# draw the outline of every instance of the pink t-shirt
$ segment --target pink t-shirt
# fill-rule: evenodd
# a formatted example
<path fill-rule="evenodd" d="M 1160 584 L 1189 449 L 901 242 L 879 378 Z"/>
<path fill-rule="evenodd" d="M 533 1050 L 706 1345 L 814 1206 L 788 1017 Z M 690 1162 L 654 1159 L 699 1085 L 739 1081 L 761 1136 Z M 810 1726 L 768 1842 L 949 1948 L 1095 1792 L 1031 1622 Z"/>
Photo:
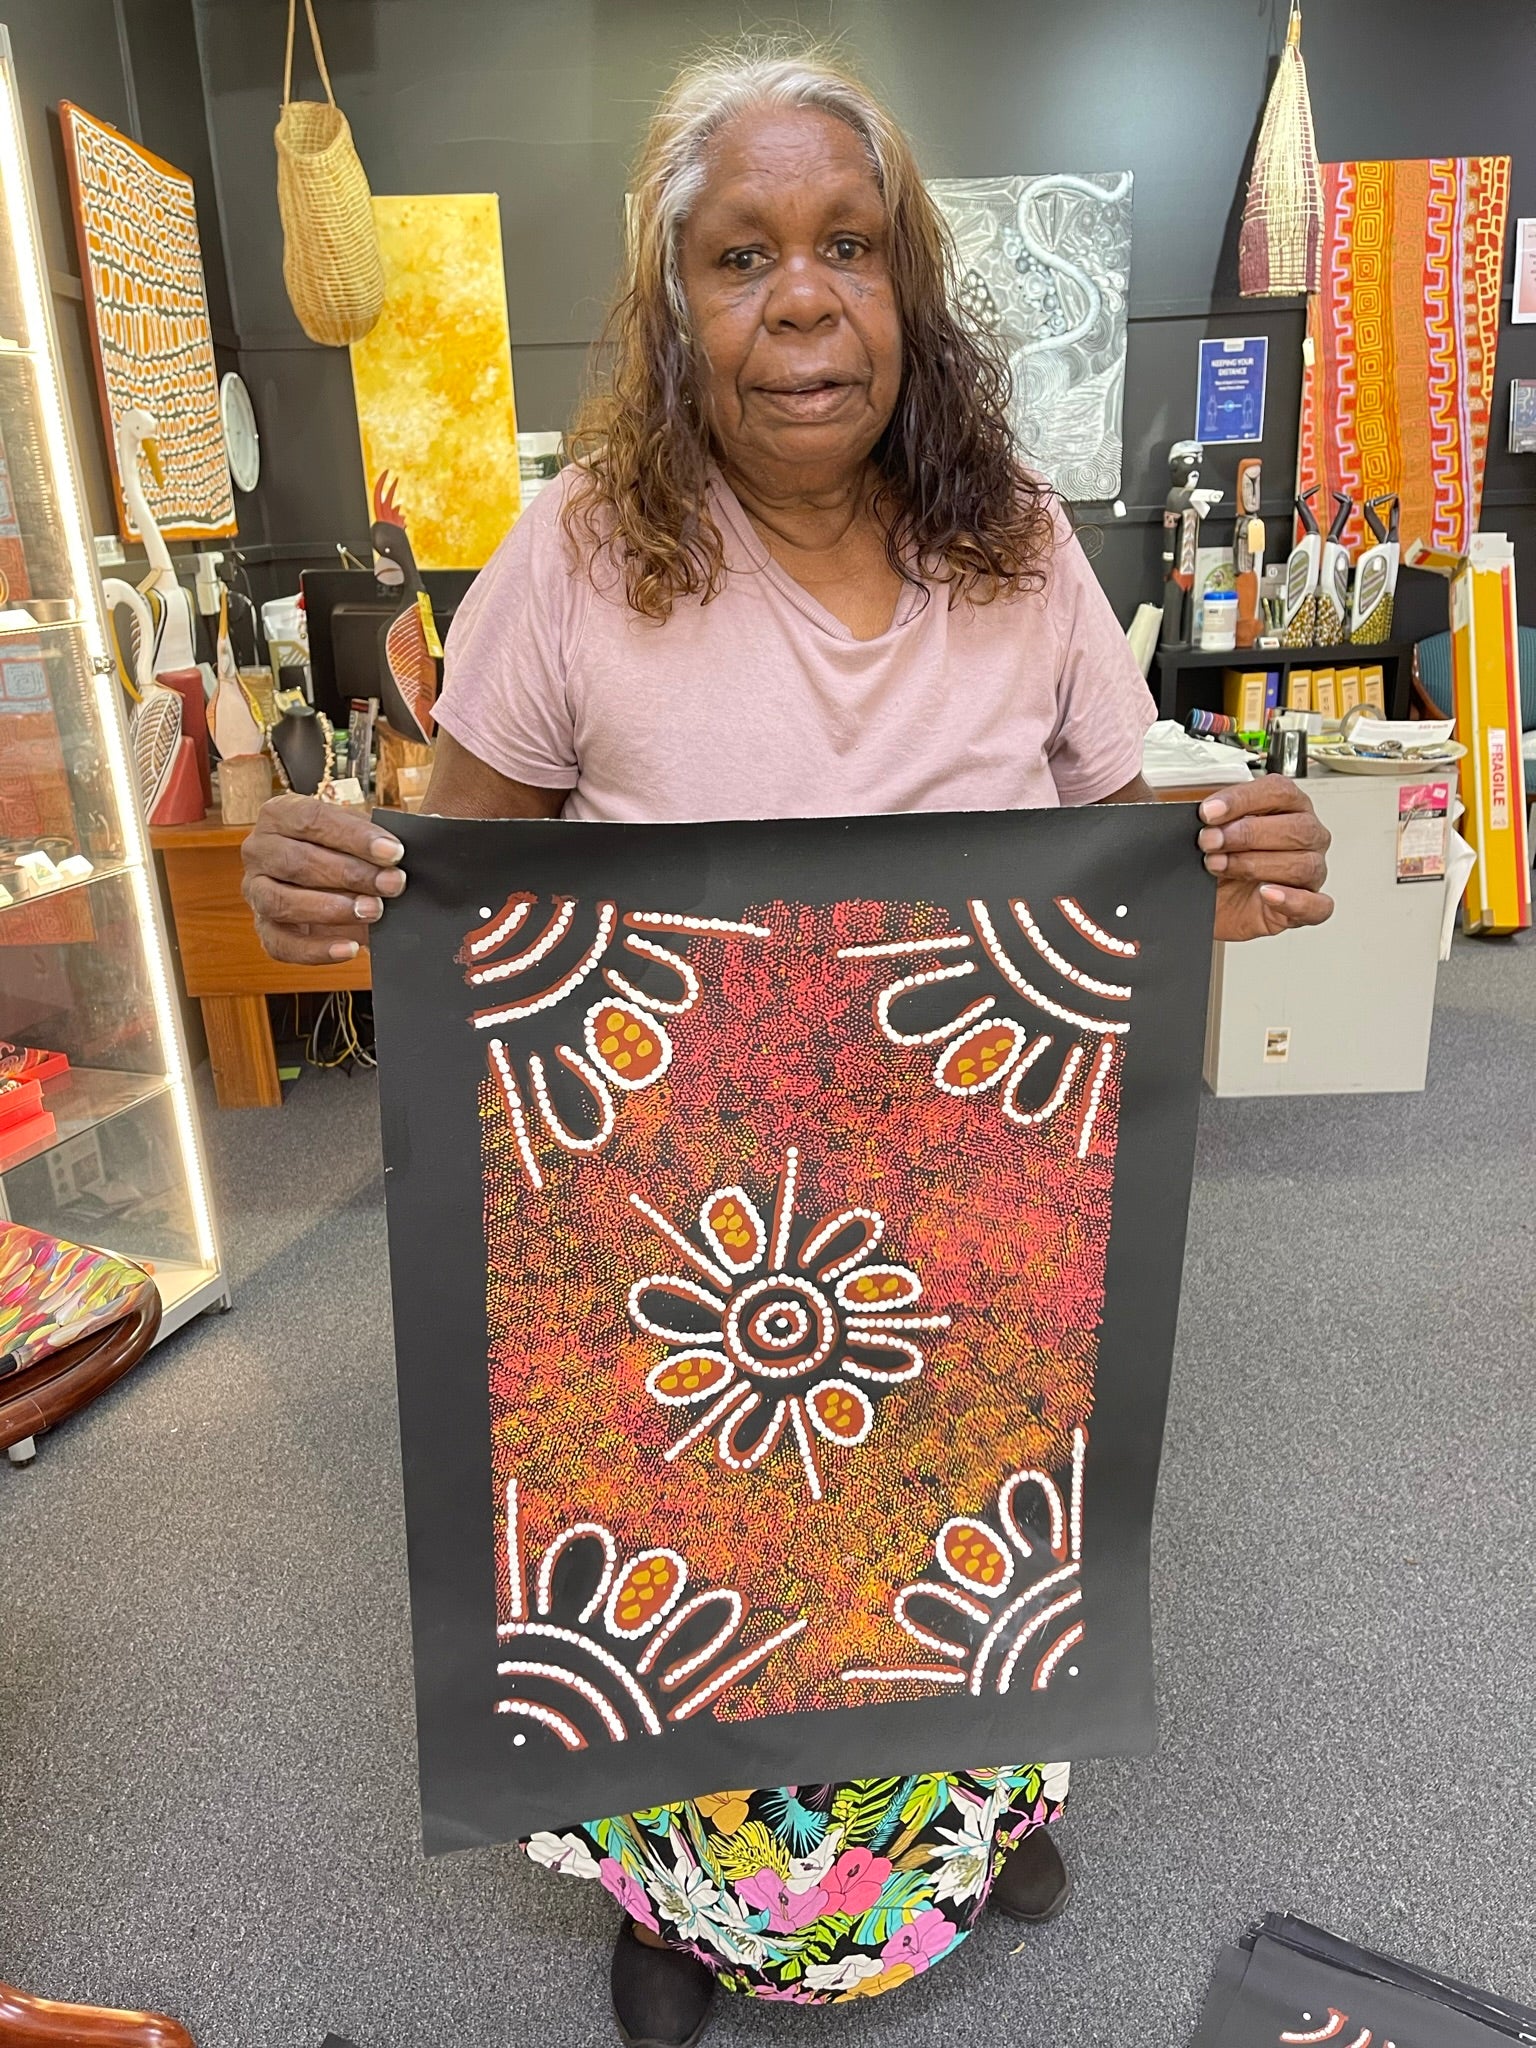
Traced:
<path fill-rule="evenodd" d="M 510 779 L 568 792 L 562 815 L 576 820 L 641 823 L 1085 805 L 1108 795 L 1140 773 L 1143 736 L 1155 713 L 1137 664 L 1077 541 L 1062 534 L 1043 593 L 951 609 L 945 586 L 904 589 L 888 630 L 862 642 L 773 561 L 732 492 L 717 477 L 709 501 L 724 541 L 728 577 L 715 600 L 681 599 L 663 624 L 629 611 L 610 562 L 600 556 L 596 588 L 558 520 L 574 471 L 542 491 L 475 582 L 450 629 L 438 722 L 467 749 Z"/>

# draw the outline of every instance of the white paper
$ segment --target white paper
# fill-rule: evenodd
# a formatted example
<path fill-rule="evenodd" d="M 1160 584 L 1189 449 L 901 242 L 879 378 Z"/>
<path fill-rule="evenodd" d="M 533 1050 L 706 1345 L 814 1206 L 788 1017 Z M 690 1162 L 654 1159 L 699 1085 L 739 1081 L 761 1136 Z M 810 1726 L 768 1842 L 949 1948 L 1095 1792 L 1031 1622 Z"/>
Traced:
<path fill-rule="evenodd" d="M 1439 958 L 1442 962 L 1450 959 L 1457 912 L 1467 887 L 1476 859 L 1475 850 L 1458 831 L 1451 830 L 1447 854 L 1444 905 Z"/>
<path fill-rule="evenodd" d="M 1357 749 L 1378 748 L 1389 742 L 1396 742 L 1406 748 L 1419 748 L 1440 745 L 1450 740 L 1454 731 L 1454 719 L 1410 722 L 1361 718 L 1351 727 L 1348 737 L 1349 743 Z"/>
<path fill-rule="evenodd" d="M 1142 777 L 1153 787 L 1173 787 L 1246 782 L 1251 778 L 1246 755 L 1213 739 L 1192 736 L 1174 721 L 1158 721 L 1149 729 L 1144 746 Z"/>

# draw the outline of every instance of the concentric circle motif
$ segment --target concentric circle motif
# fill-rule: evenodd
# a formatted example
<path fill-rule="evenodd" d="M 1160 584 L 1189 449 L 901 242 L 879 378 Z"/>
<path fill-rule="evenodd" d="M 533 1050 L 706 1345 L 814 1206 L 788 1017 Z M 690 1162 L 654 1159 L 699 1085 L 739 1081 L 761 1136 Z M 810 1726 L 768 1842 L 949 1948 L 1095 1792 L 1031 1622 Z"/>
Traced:
<path fill-rule="evenodd" d="M 797 1378 L 814 1370 L 828 1357 L 838 1337 L 838 1319 L 830 1301 L 813 1283 L 793 1275 L 775 1274 L 750 1283 L 736 1294 L 724 1319 L 725 1351 L 753 1376 L 775 1379 Z"/>
<path fill-rule="evenodd" d="M 758 1309 L 747 1324 L 747 1337 L 752 1344 L 771 1351 L 792 1351 L 805 1339 L 810 1329 L 810 1317 L 804 1305 L 795 1301 L 787 1302 L 770 1300 Z"/>

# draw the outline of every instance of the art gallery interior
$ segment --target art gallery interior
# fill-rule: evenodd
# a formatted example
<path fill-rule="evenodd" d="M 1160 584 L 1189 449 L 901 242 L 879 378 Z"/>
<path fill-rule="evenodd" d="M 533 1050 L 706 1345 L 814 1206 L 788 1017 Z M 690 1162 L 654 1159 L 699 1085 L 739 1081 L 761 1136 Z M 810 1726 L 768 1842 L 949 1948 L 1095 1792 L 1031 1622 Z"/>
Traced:
<path fill-rule="evenodd" d="M 1536 18 L 1523 0 L 950 0 L 628 0 L 7 0 L 0 7 L 0 1961 L 0 2048 L 467 2048 L 865 2043 L 1462 2048 L 1536 2038 L 1536 1510 L 1533 817 L 1536 800 Z"/>

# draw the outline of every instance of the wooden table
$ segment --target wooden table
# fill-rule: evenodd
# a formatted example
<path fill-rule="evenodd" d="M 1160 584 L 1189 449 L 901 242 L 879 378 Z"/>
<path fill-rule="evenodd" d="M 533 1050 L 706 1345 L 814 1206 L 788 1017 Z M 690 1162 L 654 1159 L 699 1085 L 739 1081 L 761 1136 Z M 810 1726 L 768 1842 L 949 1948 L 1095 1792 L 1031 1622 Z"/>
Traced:
<path fill-rule="evenodd" d="M 163 860 L 186 992 L 200 1000 L 219 1107 L 226 1108 L 280 1107 L 282 1099 L 267 1001 L 267 995 L 371 988 L 371 961 L 365 946 L 352 961 L 311 968 L 275 961 L 261 947 L 250 910 L 240 893 L 243 877 L 241 849 L 251 827 L 226 825 L 212 813 L 202 823 L 151 828 L 150 841 Z"/>

